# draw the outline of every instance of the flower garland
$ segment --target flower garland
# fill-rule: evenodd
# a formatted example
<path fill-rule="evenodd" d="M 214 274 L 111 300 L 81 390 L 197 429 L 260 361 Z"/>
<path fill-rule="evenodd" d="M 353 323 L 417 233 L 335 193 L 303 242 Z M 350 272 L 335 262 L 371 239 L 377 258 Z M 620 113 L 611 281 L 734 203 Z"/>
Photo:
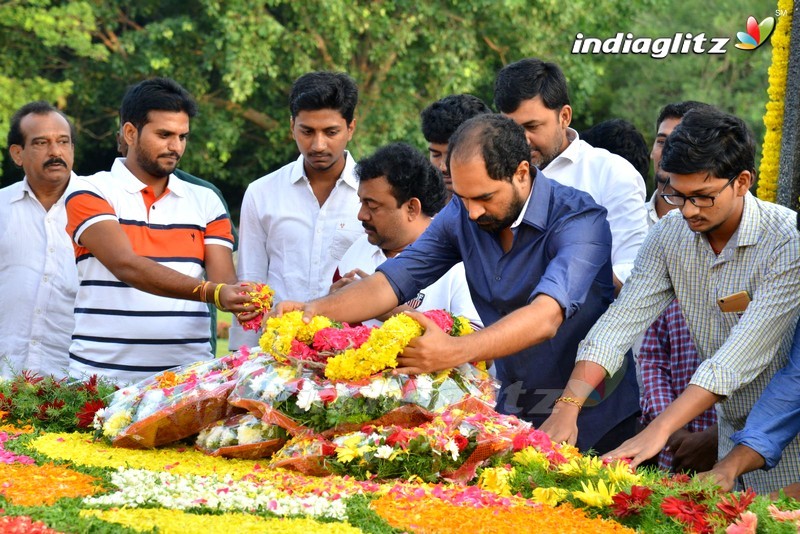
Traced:
<path fill-rule="evenodd" d="M 777 8 L 785 15 L 779 17 L 775 30 L 771 38 L 772 48 L 772 63 L 768 70 L 769 87 L 768 89 L 769 101 L 766 105 L 766 112 L 764 119 L 766 130 L 764 141 L 762 147 L 762 155 L 759 173 L 757 196 L 764 200 L 775 202 L 777 195 L 778 181 L 785 98 L 790 48 L 790 35 L 792 22 L 793 0 L 779 0 Z"/>
<path fill-rule="evenodd" d="M 370 329 L 363 326 L 352 327 L 344 323 L 336 323 L 323 316 L 315 316 L 307 323 L 303 322 L 303 311 L 291 311 L 280 316 L 267 319 L 263 334 L 259 341 L 260 348 L 280 362 L 286 362 L 290 358 L 325 364 L 325 376 L 331 380 L 361 380 L 384 370 L 397 368 L 397 357 L 413 337 L 421 336 L 424 331 L 418 323 L 406 314 L 399 314 L 390 318 L 379 327 Z M 431 310 L 423 313 L 451 336 L 462 336 L 474 332 L 467 318 L 454 316 L 443 310 Z"/>
<path fill-rule="evenodd" d="M 269 312 L 273 303 L 274 292 L 271 287 L 266 284 L 255 284 L 254 289 L 246 293 L 251 297 L 250 304 L 254 305 L 257 315 L 253 319 L 241 323 L 242 328 L 246 331 L 254 331 L 261 328 L 265 314 Z"/>

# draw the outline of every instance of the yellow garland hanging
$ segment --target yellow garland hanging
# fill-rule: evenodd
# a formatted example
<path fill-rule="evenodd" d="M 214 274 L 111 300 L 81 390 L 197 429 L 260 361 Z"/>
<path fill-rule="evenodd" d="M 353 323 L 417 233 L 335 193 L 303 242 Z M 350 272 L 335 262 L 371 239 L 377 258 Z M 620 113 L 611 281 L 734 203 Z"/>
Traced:
<path fill-rule="evenodd" d="M 768 70 L 769 78 L 769 101 L 766 106 L 766 113 L 764 117 L 766 132 L 762 148 L 762 157 L 759 172 L 757 195 L 761 199 L 773 202 L 777 199 L 778 180 L 787 74 L 788 70 L 793 4 L 793 0 L 778 0 L 778 10 L 785 14 L 779 17 L 775 30 L 771 38 L 773 48 L 772 55 L 772 63 Z"/>

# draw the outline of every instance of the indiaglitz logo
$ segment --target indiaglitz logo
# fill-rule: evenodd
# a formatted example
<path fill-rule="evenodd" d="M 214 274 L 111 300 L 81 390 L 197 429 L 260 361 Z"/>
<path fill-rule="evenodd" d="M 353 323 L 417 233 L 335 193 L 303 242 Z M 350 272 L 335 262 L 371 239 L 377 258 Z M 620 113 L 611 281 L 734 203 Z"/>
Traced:
<path fill-rule="evenodd" d="M 772 17 L 767 17 L 759 23 L 753 16 L 747 18 L 746 27 L 747 32 L 737 32 L 737 38 L 739 42 L 735 44 L 736 48 L 747 50 L 752 50 L 757 48 L 767 41 L 774 29 L 776 20 Z"/>
<path fill-rule="evenodd" d="M 677 32 L 672 37 L 640 37 L 630 33 L 617 32 L 613 37 L 604 39 L 586 36 L 582 33 L 577 33 L 573 42 L 571 54 L 640 54 L 649 55 L 655 59 L 662 59 L 670 55 L 703 54 L 718 55 L 727 53 L 727 46 L 731 39 L 727 37 L 707 37 L 705 32 L 697 34 Z M 746 32 L 738 32 L 736 47 L 745 50 L 754 50 L 767 41 L 774 30 L 776 20 L 772 17 L 767 17 L 760 23 L 751 15 L 746 22 Z"/>

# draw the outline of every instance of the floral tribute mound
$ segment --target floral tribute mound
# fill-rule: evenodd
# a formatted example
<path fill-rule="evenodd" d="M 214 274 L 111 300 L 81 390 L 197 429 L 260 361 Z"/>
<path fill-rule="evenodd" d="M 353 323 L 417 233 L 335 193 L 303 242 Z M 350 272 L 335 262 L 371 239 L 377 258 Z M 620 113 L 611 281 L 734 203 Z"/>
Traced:
<path fill-rule="evenodd" d="M 226 357 L 175 369 L 118 391 L 94 379 L 76 384 L 24 374 L 0 385 L 0 532 L 224 532 L 247 531 L 379 533 L 420 532 L 486 532 L 797 532 L 800 525 L 800 503 L 783 496 L 774 502 L 749 492 L 722 494 L 708 483 L 651 469 L 634 472 L 625 461 L 606 463 L 565 444 L 557 444 L 522 420 L 492 410 L 496 384 L 482 368 L 470 365 L 431 375 L 407 376 L 391 373 L 404 346 L 423 330 L 406 314 L 391 318 L 379 328 L 351 327 L 318 316 L 306 324 L 296 312 L 267 320 L 259 351 L 243 349 Z M 469 323 L 444 312 L 428 312 L 439 327 L 453 335 L 469 335 Z M 91 420 L 95 435 L 84 431 Z"/>

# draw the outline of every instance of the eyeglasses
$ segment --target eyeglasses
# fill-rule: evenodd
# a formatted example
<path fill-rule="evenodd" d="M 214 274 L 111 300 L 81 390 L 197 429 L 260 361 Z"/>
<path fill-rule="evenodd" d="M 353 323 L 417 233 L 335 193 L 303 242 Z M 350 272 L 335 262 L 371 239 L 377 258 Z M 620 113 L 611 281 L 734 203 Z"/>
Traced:
<path fill-rule="evenodd" d="M 730 178 L 723 188 L 716 194 L 712 196 L 704 195 L 697 195 L 687 196 L 680 194 L 662 194 L 661 197 L 667 204 L 678 207 L 683 207 L 688 199 L 695 207 L 705 208 L 714 206 L 715 200 L 728 186 L 732 184 L 739 175 L 737 174 Z"/>

